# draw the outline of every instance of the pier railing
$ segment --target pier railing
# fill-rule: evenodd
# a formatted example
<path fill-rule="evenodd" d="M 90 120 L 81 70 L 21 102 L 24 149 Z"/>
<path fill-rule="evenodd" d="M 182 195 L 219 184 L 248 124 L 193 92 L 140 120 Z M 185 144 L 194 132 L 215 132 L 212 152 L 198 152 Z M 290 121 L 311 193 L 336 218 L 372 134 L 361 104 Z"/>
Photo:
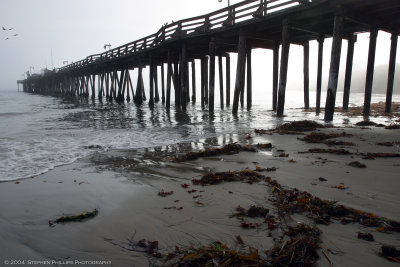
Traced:
<path fill-rule="evenodd" d="M 204 15 L 186 19 L 162 26 L 160 30 L 156 33 L 132 42 L 115 48 L 100 54 L 91 55 L 84 59 L 60 68 L 56 70 L 62 72 L 84 68 L 94 64 L 113 60 L 131 56 L 138 53 L 161 46 L 167 42 L 176 40 L 182 38 L 193 36 L 197 34 L 206 34 L 219 29 L 236 26 L 241 23 L 247 22 L 252 20 L 261 19 L 273 13 L 290 8 L 295 6 L 309 4 L 311 0 L 247 0 L 213 12 Z"/>

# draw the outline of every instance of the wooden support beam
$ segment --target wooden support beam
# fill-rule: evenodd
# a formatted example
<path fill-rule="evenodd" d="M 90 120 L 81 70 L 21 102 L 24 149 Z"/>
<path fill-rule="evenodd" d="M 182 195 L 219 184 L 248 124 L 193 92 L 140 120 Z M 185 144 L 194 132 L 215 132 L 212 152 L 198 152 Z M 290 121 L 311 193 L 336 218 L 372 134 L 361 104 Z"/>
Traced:
<path fill-rule="evenodd" d="M 205 57 L 201 58 L 201 81 L 200 79 L 201 85 L 201 107 L 204 108 L 205 104 L 205 97 L 204 99 L 205 91 Z"/>
<path fill-rule="evenodd" d="M 324 38 L 325 37 L 321 36 L 318 39 L 318 56 L 317 73 L 317 77 L 316 96 L 316 112 L 317 116 L 320 112 L 321 98 L 322 76 L 323 58 Z"/>
<path fill-rule="evenodd" d="M 214 101 L 215 81 L 215 63 L 216 49 L 216 45 L 215 38 L 212 38 L 209 45 L 210 64 L 209 77 L 209 111 L 210 113 L 214 112 Z"/>
<path fill-rule="evenodd" d="M 223 73 L 223 69 L 222 56 L 220 55 L 218 56 L 219 72 L 219 78 L 220 96 L 220 106 L 222 110 L 224 107 L 224 83 L 223 78 L 224 80 Z"/>
<path fill-rule="evenodd" d="M 125 74 L 126 79 L 127 89 L 127 94 L 126 101 L 129 102 L 130 102 L 130 97 L 131 81 L 129 69 L 126 70 L 126 76 Z"/>
<path fill-rule="evenodd" d="M 173 72 L 172 67 L 172 58 L 171 51 L 169 48 L 168 52 L 167 67 L 167 84 L 166 101 L 166 108 L 169 109 L 170 107 L 171 89 L 171 83 L 173 74 L 171 73 Z"/>
<path fill-rule="evenodd" d="M 231 77 L 230 72 L 230 58 L 229 54 L 225 57 L 226 61 L 226 106 L 229 107 L 230 105 L 230 81 Z"/>
<path fill-rule="evenodd" d="M 324 117 L 325 121 L 332 121 L 334 117 L 336 96 L 339 72 L 341 51 L 343 34 L 344 20 L 342 16 L 335 16 L 334 21 L 333 39 L 332 42 L 331 57 L 329 77 L 328 84 L 327 95 L 325 109 L 325 113 Z"/>
<path fill-rule="evenodd" d="M 152 58 L 150 58 L 149 73 L 150 92 L 149 95 L 149 105 L 150 107 L 154 106 L 154 66 L 152 60 Z"/>
<path fill-rule="evenodd" d="M 279 43 L 276 43 L 273 50 L 273 87 L 272 98 L 273 110 L 276 111 L 277 109 L 277 96 L 278 90 L 279 70 L 279 47 L 280 47 Z"/>
<path fill-rule="evenodd" d="M 165 76 L 164 67 L 164 63 L 161 63 L 161 82 L 162 98 L 162 102 L 164 105 L 165 101 L 165 78 L 164 74 Z"/>
<path fill-rule="evenodd" d="M 183 111 L 186 111 L 187 101 L 187 95 L 188 91 L 187 84 L 187 53 L 186 44 L 183 44 L 182 46 L 181 57 L 180 66 L 181 66 L 180 70 L 180 74 L 181 92 L 181 106 Z"/>
<path fill-rule="evenodd" d="M 304 83 L 304 107 L 306 110 L 309 109 L 309 41 L 308 41 L 303 44 L 304 51 L 304 58 L 303 62 L 304 66 L 303 65 Z"/>
<path fill-rule="evenodd" d="M 160 100 L 158 88 L 158 66 L 156 65 L 154 65 L 154 82 L 155 94 L 155 98 L 154 100 L 157 104 Z"/>
<path fill-rule="evenodd" d="M 251 44 L 247 44 L 246 49 L 247 68 L 247 109 L 250 110 L 252 105 L 252 49 Z"/>
<path fill-rule="evenodd" d="M 233 114 L 237 114 L 238 110 L 239 102 L 240 95 L 243 90 L 245 77 L 246 52 L 246 38 L 242 33 L 239 37 L 238 48 L 238 57 L 236 74 L 236 78 L 234 96 L 232 111 Z"/>
<path fill-rule="evenodd" d="M 181 60 L 179 59 L 175 62 L 174 67 L 174 81 L 175 99 L 175 106 L 178 108 L 180 108 L 181 104 L 180 84 L 179 77 L 179 63 L 177 63 Z"/>
<path fill-rule="evenodd" d="M 190 90 L 189 86 L 190 82 L 189 77 L 189 62 L 190 61 L 186 60 L 186 71 L 185 73 L 186 77 L 185 75 L 186 83 L 186 104 L 190 102 Z"/>
<path fill-rule="evenodd" d="M 116 100 L 117 102 L 122 103 L 124 101 L 123 90 L 124 80 L 125 72 L 123 69 L 120 73 L 120 77 L 118 81 L 118 94 Z M 116 72 L 117 74 L 118 76 L 118 72 Z"/>
<path fill-rule="evenodd" d="M 138 69 L 138 75 L 137 82 L 136 93 L 134 98 L 134 102 L 140 105 L 143 101 L 142 84 L 142 69 L 140 66 Z"/>
<path fill-rule="evenodd" d="M 372 26 L 370 32 L 369 54 L 368 57 L 367 72 L 366 77 L 365 92 L 364 105 L 363 114 L 364 116 L 368 116 L 370 115 L 370 111 L 371 99 L 373 82 L 374 72 L 375 60 L 376 50 L 376 46 L 378 33 L 378 29 L 376 26 Z"/>
<path fill-rule="evenodd" d="M 195 103 L 196 103 L 196 69 L 195 60 L 192 60 L 191 64 L 192 68 L 192 102 Z"/>
<path fill-rule="evenodd" d="M 290 27 L 289 23 L 286 19 L 283 23 L 282 32 L 282 44 L 280 73 L 279 84 L 278 98 L 277 107 L 277 114 L 278 116 L 282 116 L 284 112 L 285 98 L 285 94 L 287 78 L 288 67 L 288 63 L 290 47 Z"/>
<path fill-rule="evenodd" d="M 204 72 L 205 76 L 205 80 L 204 95 L 204 100 L 205 104 L 208 104 L 208 100 L 209 78 L 208 66 L 209 58 L 207 57 L 205 57 Z"/>
<path fill-rule="evenodd" d="M 393 89 L 395 73 L 396 61 L 397 48 L 398 38 L 398 31 L 396 31 L 392 33 L 391 40 L 391 44 L 390 57 L 389 64 L 388 79 L 387 88 L 386 101 L 385 110 L 386 114 L 391 112 L 392 100 Z"/>
<path fill-rule="evenodd" d="M 350 92 L 352 76 L 353 61 L 354 53 L 354 46 L 357 39 L 356 35 L 352 35 L 348 40 L 348 46 L 347 55 L 346 66 L 345 81 L 344 85 L 343 106 L 343 111 L 348 111 L 349 101 Z"/>

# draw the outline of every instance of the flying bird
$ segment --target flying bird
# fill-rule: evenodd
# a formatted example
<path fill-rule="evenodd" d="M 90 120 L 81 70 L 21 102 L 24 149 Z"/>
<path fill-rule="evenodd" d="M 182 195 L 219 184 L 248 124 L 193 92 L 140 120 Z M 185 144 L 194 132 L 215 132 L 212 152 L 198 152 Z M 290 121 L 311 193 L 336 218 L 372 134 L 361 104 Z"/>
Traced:
<path fill-rule="evenodd" d="M 4 40 L 9 40 L 11 38 L 7 38 Z"/>
<path fill-rule="evenodd" d="M 18 36 L 18 34 L 14 34 L 13 36 Z"/>
<path fill-rule="evenodd" d="M 9 28 L 8 30 L 13 30 L 13 28 Z"/>
<path fill-rule="evenodd" d="M 8 30 L 4 27 L 1 28 L 5 31 Z"/>

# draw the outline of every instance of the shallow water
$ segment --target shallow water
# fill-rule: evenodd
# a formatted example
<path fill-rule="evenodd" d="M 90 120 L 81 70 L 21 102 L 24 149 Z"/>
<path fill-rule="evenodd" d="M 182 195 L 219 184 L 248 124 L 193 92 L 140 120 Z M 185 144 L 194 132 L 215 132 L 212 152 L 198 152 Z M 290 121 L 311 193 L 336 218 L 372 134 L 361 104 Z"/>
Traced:
<path fill-rule="evenodd" d="M 70 163 L 97 151 L 116 149 L 128 149 L 156 147 L 180 143 L 200 142 L 207 139 L 213 138 L 221 141 L 228 136 L 232 140 L 238 140 L 238 136 L 251 133 L 254 128 L 272 129 L 286 121 L 305 119 L 317 120 L 322 122 L 324 116 L 301 111 L 303 96 L 301 92 L 291 92 L 286 101 L 285 117 L 281 118 L 276 117 L 270 106 L 270 102 L 267 97 L 255 98 L 251 111 L 240 109 L 237 116 L 232 116 L 230 108 L 220 109 L 218 98 L 215 102 L 215 114 L 211 117 L 207 110 L 203 110 L 199 105 L 188 105 L 188 111 L 184 113 L 173 108 L 168 112 L 160 102 L 152 110 L 145 104 L 139 107 L 132 103 L 120 104 L 79 99 L 69 100 L 47 96 L 34 95 L 12 91 L 3 91 L 0 101 L 0 181 L 7 181 L 34 176 L 47 171 L 57 166 Z M 354 118 L 348 119 L 338 113 L 333 123 L 339 125 L 350 123 L 360 118 Z M 363 94 L 352 94 L 350 101 L 353 106 L 362 104 Z M 373 102 L 384 101 L 384 95 L 373 95 Z M 393 101 L 400 101 L 400 96 L 395 96 Z M 338 94 L 338 106 L 342 95 Z M 310 99 L 316 98 L 312 93 Z"/>

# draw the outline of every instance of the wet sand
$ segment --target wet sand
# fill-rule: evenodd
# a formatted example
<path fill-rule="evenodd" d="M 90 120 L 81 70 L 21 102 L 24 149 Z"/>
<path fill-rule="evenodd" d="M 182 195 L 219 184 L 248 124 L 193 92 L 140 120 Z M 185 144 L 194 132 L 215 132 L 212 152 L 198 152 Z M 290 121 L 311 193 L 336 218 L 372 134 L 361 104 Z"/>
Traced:
<path fill-rule="evenodd" d="M 377 158 L 373 160 L 362 159 L 361 155 L 299 154 L 311 148 L 329 148 L 323 144 L 309 144 L 297 139 L 303 135 L 282 135 L 278 134 L 258 136 L 249 129 L 252 139 L 238 138 L 240 144 L 272 143 L 273 149 L 255 153 L 244 152 L 234 155 L 223 155 L 179 163 L 171 162 L 172 157 L 178 153 L 202 148 L 202 144 L 182 144 L 175 146 L 133 151 L 111 151 L 86 158 L 70 165 L 59 167 L 35 178 L 0 184 L 0 259 L 2 263 L 6 260 L 50 260 L 61 261 L 59 266 L 64 266 L 62 261 L 86 261 L 98 260 L 111 261 L 111 266 L 146 266 L 159 261 L 142 253 L 125 250 L 119 246 L 135 233 L 134 239 L 158 240 L 161 252 L 172 252 L 176 246 L 183 247 L 207 245 L 214 241 L 220 241 L 234 247 L 236 235 L 240 235 L 246 243 L 262 252 L 272 247 L 274 243 L 273 237 L 268 236 L 268 228 L 263 225 L 257 229 L 242 229 L 238 218 L 229 218 L 237 206 L 261 205 L 276 213 L 275 208 L 269 200 L 270 190 L 264 182 L 251 184 L 235 182 L 203 187 L 192 185 L 191 180 L 207 172 L 236 170 L 276 167 L 278 171 L 266 173 L 284 186 L 307 191 L 323 199 L 337 201 L 341 204 L 395 220 L 400 221 L 400 188 L 399 184 L 400 158 Z M 329 256 L 336 266 L 398 266 L 378 255 L 382 243 L 400 247 L 400 233 L 384 234 L 357 224 L 342 225 L 336 222 L 328 226 L 317 225 L 322 231 L 322 249 L 332 251 Z M 335 139 L 354 143 L 356 145 L 342 147 L 353 152 L 371 152 L 400 153 L 399 143 L 389 147 L 376 145 L 376 142 L 400 142 L 400 130 L 391 130 L 375 127 L 355 128 L 329 128 L 318 131 L 329 133 L 348 133 L 354 136 Z M 96 208 L 100 211 L 97 217 L 80 222 L 59 224 L 51 228 L 47 222 L 64 215 L 78 214 L 84 211 L 91 211 Z M 356 238 L 359 231 L 372 232 L 376 242 L 367 242 Z M 355 168 L 347 165 L 354 160 L 366 164 L 367 168 Z M 293 215 L 295 222 L 310 222 L 305 216 Z M 321 254 L 318 266 L 329 266 L 328 260 Z M 172 195 L 165 197 L 157 196 L 161 190 L 174 191 Z M 331 187 L 342 184 L 349 188 L 343 190 Z M 278 157 L 282 153 L 287 153 L 289 157 Z M 189 184 L 189 188 L 183 188 L 181 184 Z M 320 176 L 328 181 L 320 182 Z M 197 192 L 187 193 L 194 188 Z M 252 221 L 262 223 L 262 219 Z"/>

